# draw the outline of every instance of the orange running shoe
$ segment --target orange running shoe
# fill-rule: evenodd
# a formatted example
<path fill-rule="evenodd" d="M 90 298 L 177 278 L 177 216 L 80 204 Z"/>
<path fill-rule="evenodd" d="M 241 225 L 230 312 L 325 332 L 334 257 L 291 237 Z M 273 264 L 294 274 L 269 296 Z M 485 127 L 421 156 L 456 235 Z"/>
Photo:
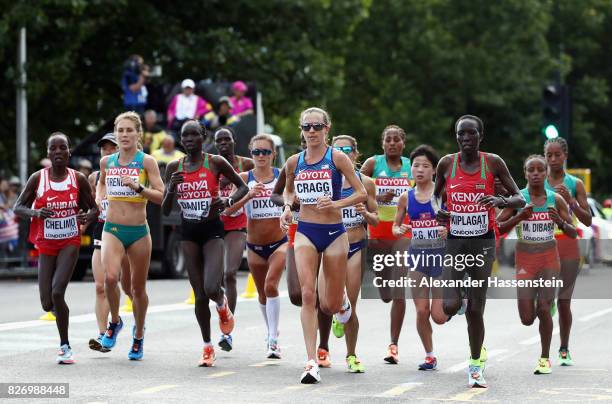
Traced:
<path fill-rule="evenodd" d="M 219 317 L 219 323 L 220 329 L 223 334 L 228 335 L 233 331 L 234 327 L 234 323 L 235 323 L 233 315 L 230 309 L 228 303 L 227 298 L 228 297 L 224 296 L 224 303 L 223 308 L 219 309 L 217 306 L 217 310 Z"/>
<path fill-rule="evenodd" d="M 331 362 L 329 358 L 329 353 L 326 349 L 320 348 L 319 347 L 317 354 L 317 363 L 319 367 L 328 368 L 332 367 L 331 366 Z"/>
<path fill-rule="evenodd" d="M 214 349 L 212 345 L 206 345 L 203 350 L 201 358 L 199 361 L 198 365 L 201 367 L 212 367 L 214 366 L 215 356 Z"/>
<path fill-rule="evenodd" d="M 399 364 L 398 348 L 396 344 L 390 344 L 388 348 L 387 355 L 384 359 L 387 363 L 392 364 Z"/>

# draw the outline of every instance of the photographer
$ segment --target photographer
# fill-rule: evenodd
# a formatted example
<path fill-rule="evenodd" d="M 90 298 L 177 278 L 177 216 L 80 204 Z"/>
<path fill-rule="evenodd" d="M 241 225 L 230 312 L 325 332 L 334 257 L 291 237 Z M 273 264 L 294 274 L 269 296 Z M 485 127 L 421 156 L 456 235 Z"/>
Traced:
<path fill-rule="evenodd" d="M 139 55 L 131 55 L 125 63 L 121 81 L 121 85 L 123 92 L 124 107 L 126 111 L 134 111 L 141 115 L 144 113 L 147 102 L 148 92 L 145 85 L 150 75 L 150 69 L 148 65 L 144 64 L 143 58 Z"/>

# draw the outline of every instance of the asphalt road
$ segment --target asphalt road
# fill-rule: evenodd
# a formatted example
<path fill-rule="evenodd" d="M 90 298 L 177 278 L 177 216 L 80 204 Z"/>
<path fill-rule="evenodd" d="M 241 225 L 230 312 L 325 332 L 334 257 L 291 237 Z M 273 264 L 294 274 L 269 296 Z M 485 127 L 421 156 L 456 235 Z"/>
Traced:
<path fill-rule="evenodd" d="M 377 300 L 360 300 L 357 307 L 361 326 L 357 352 L 366 368 L 365 374 L 348 374 L 344 366 L 345 342 L 331 337 L 332 369 L 322 369 L 322 382 L 317 385 L 300 385 L 299 380 L 305 358 L 298 308 L 292 306 L 284 293 L 281 305 L 280 342 L 284 358 L 279 361 L 266 360 L 263 321 L 255 299 L 240 299 L 237 310 L 233 352 L 217 351 L 216 367 L 197 368 L 202 343 L 192 307 L 183 303 L 189 292 L 187 280 L 149 281 L 150 310 L 147 320 L 144 361 L 132 362 L 126 358 L 130 343 L 131 315 L 125 314 L 127 327 L 119 337 L 117 347 L 107 355 L 88 350 L 87 341 L 97 332 L 93 313 L 94 288 L 91 281 L 73 283 L 69 287 L 67 296 L 71 310 L 70 340 L 78 362 L 71 366 L 55 365 L 55 353 L 59 341 L 54 323 L 35 320 L 41 315 L 36 280 L 0 280 L 0 359 L 0 382 L 66 382 L 70 384 L 70 401 L 79 402 L 252 402 L 316 402 L 327 400 L 338 402 L 394 402 L 398 400 L 416 400 L 420 402 L 551 402 L 612 401 L 612 300 L 581 299 L 574 302 L 574 325 L 570 348 L 576 366 L 562 368 L 556 365 L 558 330 L 556 326 L 552 349 L 553 374 L 536 376 L 532 373 L 539 356 L 539 340 L 537 326 L 525 327 L 520 322 L 514 300 L 489 300 L 485 314 L 486 334 L 485 343 L 490 354 L 486 374 L 490 387 L 486 389 L 467 389 L 466 365 L 469 354 L 465 319 L 457 316 L 444 326 L 434 326 L 434 343 L 439 365 L 436 372 L 419 372 L 417 366 L 425 356 L 414 325 L 415 319 L 413 305 L 409 303 L 399 348 L 400 362 L 397 366 L 383 363 L 389 336 L 389 306 Z M 578 281 L 595 283 L 612 268 L 600 266 Z M 215 312 L 212 317 L 214 341 L 219 335 Z M 239 288 L 243 291 L 246 277 L 239 279 Z"/>

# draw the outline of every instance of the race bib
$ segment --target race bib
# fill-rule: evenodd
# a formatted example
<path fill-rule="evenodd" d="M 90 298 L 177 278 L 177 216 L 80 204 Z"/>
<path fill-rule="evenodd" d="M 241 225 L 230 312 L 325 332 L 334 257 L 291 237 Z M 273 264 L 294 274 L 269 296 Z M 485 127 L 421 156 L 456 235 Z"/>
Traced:
<path fill-rule="evenodd" d="M 357 212 L 356 208 L 353 206 L 342 208 L 342 220 L 345 228 L 354 228 L 363 225 L 364 219 L 363 215 Z"/>
<path fill-rule="evenodd" d="M 482 212 L 465 213 L 455 212 L 451 212 L 450 223 L 450 234 L 455 236 L 472 237 L 483 235 L 487 233 L 489 224 L 488 219 L 488 211 L 480 211 Z"/>
<path fill-rule="evenodd" d="M 136 168 L 122 167 L 109 167 L 106 172 L 106 189 L 107 197 L 122 198 L 133 197 L 137 197 L 140 195 L 127 186 L 122 183 L 121 177 L 128 176 L 136 183 L 138 183 L 140 178 L 140 169 Z"/>
<path fill-rule="evenodd" d="M 530 219 L 521 222 L 521 239 L 526 241 L 537 242 L 541 242 L 552 241 L 554 238 L 554 232 L 555 228 L 554 224 L 550 218 L 548 212 L 533 212 Z"/>
<path fill-rule="evenodd" d="M 380 202 L 377 204 L 384 206 L 397 206 L 400 195 L 404 192 L 407 192 L 410 188 L 410 183 L 409 179 L 405 178 L 375 178 L 376 189 L 377 195 L 383 195 L 389 192 L 393 193 L 394 195 L 393 199 L 388 202 Z"/>
<path fill-rule="evenodd" d="M 274 204 L 270 198 L 273 190 L 272 188 L 266 188 L 264 191 L 259 193 L 248 202 L 248 206 L 249 218 L 257 220 L 262 219 L 279 218 L 282 213 L 282 208 Z"/>
<path fill-rule="evenodd" d="M 410 222 L 412 230 L 412 237 L 411 246 L 415 248 L 419 248 L 423 249 L 428 248 L 439 248 L 444 246 L 444 242 L 440 237 L 438 230 L 438 222 L 434 219 L 426 219 L 422 220 L 413 220 Z"/>
<path fill-rule="evenodd" d="M 182 211 L 183 218 L 187 220 L 199 220 L 208 216 L 210 211 L 210 207 L 212 199 L 212 195 L 208 187 L 207 181 L 203 180 L 199 181 L 180 183 L 177 186 L 177 201 Z"/>
<path fill-rule="evenodd" d="M 330 198 L 332 197 L 332 171 L 329 169 L 324 169 L 320 170 L 305 170 L 297 174 L 295 178 L 295 190 L 301 204 L 310 205 L 316 204 L 318 199 L 326 196 Z"/>
<path fill-rule="evenodd" d="M 44 238 L 48 240 L 59 240 L 72 238 L 78 235 L 77 216 L 72 212 L 64 212 L 60 211 L 55 214 L 61 216 L 68 214 L 64 217 L 53 217 L 44 219 Z"/>

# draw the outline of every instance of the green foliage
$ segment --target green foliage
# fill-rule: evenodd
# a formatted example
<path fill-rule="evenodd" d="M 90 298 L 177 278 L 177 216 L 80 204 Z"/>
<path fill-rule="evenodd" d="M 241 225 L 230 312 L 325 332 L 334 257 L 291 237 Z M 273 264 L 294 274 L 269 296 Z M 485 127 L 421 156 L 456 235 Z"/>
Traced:
<path fill-rule="evenodd" d="M 379 136 L 386 124 L 401 125 L 409 135 L 407 150 L 421 143 L 432 143 L 442 154 L 456 150 L 452 124 L 462 113 L 478 114 L 485 121 L 485 150 L 502 154 L 519 182 L 523 183 L 520 167 L 524 156 L 542 149 L 540 97 L 542 86 L 559 72 L 573 92 L 573 136 L 570 140 L 570 166 L 593 168 L 595 189 L 612 193 L 612 155 L 605 152 L 612 141 L 612 114 L 608 114 L 612 63 L 608 50 L 612 29 L 612 0 L 508 0 L 497 2 L 482 0 L 345 0 L 258 0 L 244 1 L 202 0 L 180 3 L 138 0 L 0 1 L 0 56 L 5 84 L 0 90 L 3 108 L 0 114 L 0 158 L 5 169 L 14 167 L 15 127 L 16 44 L 19 26 L 28 27 L 28 75 L 29 131 L 34 144 L 32 152 L 39 151 L 47 134 L 60 129 L 79 139 L 122 109 L 120 82 L 123 61 L 132 53 L 142 54 L 149 64 L 162 64 L 164 71 L 163 83 L 173 84 L 186 77 L 217 80 L 254 79 L 262 91 L 267 121 L 290 143 L 298 143 L 297 119 L 301 110 L 310 105 L 324 106 L 332 115 L 334 134 L 344 133 L 356 136 L 365 155 L 380 152 Z"/>

